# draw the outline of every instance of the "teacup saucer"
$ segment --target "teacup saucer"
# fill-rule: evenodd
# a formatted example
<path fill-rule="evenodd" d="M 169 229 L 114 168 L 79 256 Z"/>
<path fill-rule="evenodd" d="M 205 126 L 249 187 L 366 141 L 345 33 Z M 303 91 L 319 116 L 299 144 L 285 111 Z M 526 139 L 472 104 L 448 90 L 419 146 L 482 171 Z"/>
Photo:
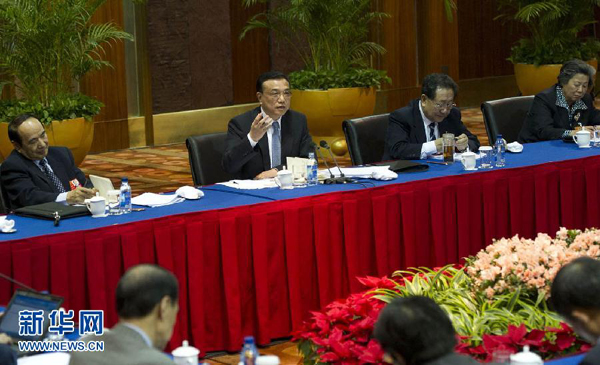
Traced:
<path fill-rule="evenodd" d="M 108 216 L 110 214 L 105 214 L 107 213 L 100 215 L 92 215 L 92 218 L 103 218 Z"/>
<path fill-rule="evenodd" d="M 17 230 L 14 228 L 11 229 L 7 231 L 4 231 L 0 230 L 0 233 L 7 233 L 5 234 L 15 233 Z"/>
<path fill-rule="evenodd" d="M 580 148 L 591 148 L 591 145 L 587 145 L 589 146 L 577 146 Z"/>
<path fill-rule="evenodd" d="M 472 168 L 468 169 L 466 168 L 463 170 L 468 171 L 476 171 L 479 169 L 477 168 Z"/>

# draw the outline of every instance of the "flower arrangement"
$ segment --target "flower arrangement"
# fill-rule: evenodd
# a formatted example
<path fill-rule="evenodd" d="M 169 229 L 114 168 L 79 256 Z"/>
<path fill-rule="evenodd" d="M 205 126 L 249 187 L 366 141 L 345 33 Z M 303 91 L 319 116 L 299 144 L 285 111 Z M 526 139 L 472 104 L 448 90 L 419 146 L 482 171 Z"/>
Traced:
<path fill-rule="evenodd" d="M 521 290 L 533 297 L 542 292 L 547 297 L 549 296 L 550 286 L 559 269 L 564 265 L 574 259 L 581 256 L 589 256 L 595 258 L 600 258 L 600 230 L 594 229 L 589 229 L 583 232 L 561 228 L 554 240 L 546 234 L 539 233 L 535 239 L 526 239 L 515 236 L 509 239 L 503 238 L 488 246 L 474 257 L 467 259 L 467 272 L 473 280 L 473 290 L 477 292 L 484 292 L 489 299 L 495 295 Z"/>
<path fill-rule="evenodd" d="M 294 334 L 294 339 L 299 341 L 298 348 L 304 356 L 304 364 L 335 363 L 351 364 L 360 363 L 380 363 L 383 355 L 381 348 L 370 336 L 374 324 L 380 311 L 386 303 L 399 296 L 422 295 L 432 298 L 447 312 L 459 336 L 456 351 L 486 362 L 491 360 L 496 352 L 514 353 L 526 345 L 546 359 L 584 350 L 588 348 L 558 316 L 547 308 L 548 288 L 557 271 L 572 259 L 584 255 L 600 258 L 600 231 L 593 229 L 582 231 L 561 228 L 554 239 L 540 233 L 534 240 L 527 240 L 516 237 L 498 240 L 475 256 L 468 259 L 466 267 L 450 265 L 442 268 L 422 268 L 394 272 L 394 278 L 359 278 L 360 282 L 370 289 L 330 304 L 321 312 L 312 312 L 312 319 Z M 509 265 L 512 270 L 504 270 L 503 264 Z M 523 265 L 523 270 L 516 268 Z M 528 269 L 532 274 L 525 274 Z"/>

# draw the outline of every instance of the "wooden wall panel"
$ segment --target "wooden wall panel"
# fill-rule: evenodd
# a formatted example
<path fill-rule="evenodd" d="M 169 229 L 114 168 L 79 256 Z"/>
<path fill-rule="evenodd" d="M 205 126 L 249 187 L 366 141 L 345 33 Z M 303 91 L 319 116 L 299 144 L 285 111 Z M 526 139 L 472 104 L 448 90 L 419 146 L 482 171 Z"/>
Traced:
<path fill-rule="evenodd" d="M 493 20 L 498 14 L 496 0 L 485 1 L 475 0 L 459 0 L 457 17 L 459 41 L 458 39 L 459 61 L 459 73 L 461 79 L 469 79 L 509 75 L 514 73 L 512 63 L 506 59 L 510 56 L 510 48 L 520 36 L 522 32 L 520 27 L 508 24 L 504 24 L 499 20 Z"/>
<path fill-rule="evenodd" d="M 254 30 L 246 34 L 244 39 L 240 41 L 239 36 L 247 21 L 254 15 L 267 9 L 267 4 L 259 4 L 249 9 L 244 8 L 240 0 L 230 0 L 231 38 L 231 56 L 233 99 L 233 104 L 238 104 L 252 102 L 256 101 L 255 83 L 260 74 L 269 70 L 271 66 L 269 54 L 269 32 L 266 30 Z"/>
<path fill-rule="evenodd" d="M 99 99 L 106 105 L 94 119 L 96 123 L 94 137 L 91 152 L 129 148 L 129 139 L 127 125 L 127 95 L 125 73 L 125 61 L 124 46 L 122 42 L 116 42 L 106 47 L 105 59 L 113 64 L 113 68 L 107 68 L 91 73 L 81 80 L 80 85 L 81 92 Z M 112 22 L 123 28 L 123 11 L 121 1 L 108 1 L 93 15 L 92 22 Z"/>

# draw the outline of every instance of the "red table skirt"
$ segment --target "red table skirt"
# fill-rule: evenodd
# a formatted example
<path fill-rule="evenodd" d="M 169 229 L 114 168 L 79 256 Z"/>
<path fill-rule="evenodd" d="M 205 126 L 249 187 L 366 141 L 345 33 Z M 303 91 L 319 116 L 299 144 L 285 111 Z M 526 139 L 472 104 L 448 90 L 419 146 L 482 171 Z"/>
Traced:
<path fill-rule="evenodd" d="M 227 350 L 238 351 L 244 335 L 255 335 L 259 344 L 268 344 L 272 339 L 289 336 L 309 314 L 332 301 L 362 289 L 355 277 L 367 275 L 388 275 L 398 269 L 414 266 L 441 266 L 477 252 L 497 238 L 515 235 L 533 237 L 538 231 L 553 234 L 562 226 L 577 228 L 600 226 L 599 182 L 600 176 L 600 156 L 522 168 L 504 169 L 359 190 L 342 192 L 215 211 L 193 213 L 91 230 L 37 237 L 0 244 L 0 270 L 37 289 L 64 296 L 66 309 L 104 309 L 105 325 L 110 327 L 117 321 L 114 292 L 119 278 L 128 267 L 140 263 L 156 263 L 174 272 L 180 282 L 180 311 L 171 344 L 178 344 L 185 338 L 203 351 Z M 3 280 L 0 284 L 0 303 L 7 303 L 12 294 L 12 286 Z"/>

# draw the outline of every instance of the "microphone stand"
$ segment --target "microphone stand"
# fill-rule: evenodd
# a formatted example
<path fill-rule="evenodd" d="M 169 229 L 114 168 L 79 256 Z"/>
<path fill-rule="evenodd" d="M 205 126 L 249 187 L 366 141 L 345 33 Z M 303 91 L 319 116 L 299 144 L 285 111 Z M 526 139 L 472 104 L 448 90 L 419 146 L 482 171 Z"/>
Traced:
<path fill-rule="evenodd" d="M 357 182 L 353 179 L 345 176 L 342 171 L 334 155 L 331 150 L 330 146 L 324 141 L 321 141 L 321 145 L 323 148 L 327 149 L 334 162 L 340 173 L 339 177 L 334 178 L 336 184 L 354 183 Z"/>
<path fill-rule="evenodd" d="M 315 149 L 317 150 L 319 155 L 323 161 L 326 167 L 330 174 L 330 178 L 326 178 L 324 181 L 324 184 L 329 184 L 336 183 L 336 179 L 334 175 L 328 165 L 321 151 L 321 149 L 320 147 L 315 145 Z"/>

